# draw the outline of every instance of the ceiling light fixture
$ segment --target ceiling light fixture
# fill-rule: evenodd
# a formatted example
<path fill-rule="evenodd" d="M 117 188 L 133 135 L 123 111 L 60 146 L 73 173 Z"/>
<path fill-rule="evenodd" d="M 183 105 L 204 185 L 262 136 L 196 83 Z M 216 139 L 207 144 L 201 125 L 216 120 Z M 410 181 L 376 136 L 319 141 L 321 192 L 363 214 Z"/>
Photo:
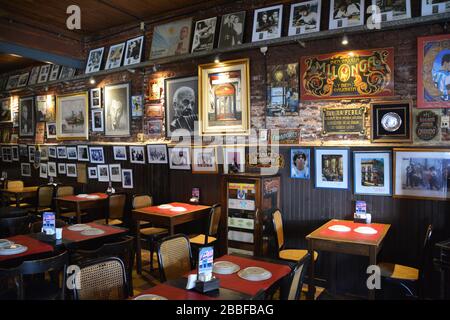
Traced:
<path fill-rule="evenodd" d="M 90 77 L 89 82 L 89 83 L 93 85 L 96 84 L 96 81 L 94 77 Z"/>

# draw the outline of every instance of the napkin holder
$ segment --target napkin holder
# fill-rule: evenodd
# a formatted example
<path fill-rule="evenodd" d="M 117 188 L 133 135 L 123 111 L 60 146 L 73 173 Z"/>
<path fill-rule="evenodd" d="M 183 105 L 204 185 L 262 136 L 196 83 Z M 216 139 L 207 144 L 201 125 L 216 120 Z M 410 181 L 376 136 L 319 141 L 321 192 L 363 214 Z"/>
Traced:
<path fill-rule="evenodd" d="M 54 234 L 47 234 L 44 232 L 39 232 L 37 235 L 38 240 L 45 242 L 54 242 L 56 239 L 56 233 Z"/>
<path fill-rule="evenodd" d="M 195 286 L 195 290 L 201 293 L 204 293 L 216 290 L 218 290 L 220 286 L 220 280 L 217 278 L 213 277 L 211 280 L 207 281 L 201 281 L 197 280 Z"/>

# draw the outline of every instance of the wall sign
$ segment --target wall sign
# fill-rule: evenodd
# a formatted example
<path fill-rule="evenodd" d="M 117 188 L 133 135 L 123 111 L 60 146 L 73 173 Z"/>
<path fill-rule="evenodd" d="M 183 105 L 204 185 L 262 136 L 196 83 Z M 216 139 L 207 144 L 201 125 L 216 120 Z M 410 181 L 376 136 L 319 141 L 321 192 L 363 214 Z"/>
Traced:
<path fill-rule="evenodd" d="M 300 65 L 301 71 L 301 100 L 336 99 L 354 97 L 356 98 L 382 96 L 392 96 L 394 93 L 394 48 L 383 48 L 381 49 L 375 49 L 344 52 L 302 57 Z"/>
<path fill-rule="evenodd" d="M 431 140 L 436 137 L 439 131 L 438 123 L 439 117 L 437 114 L 432 111 L 428 110 L 427 111 L 423 111 L 418 114 L 416 118 L 417 123 L 416 130 L 416 134 L 419 139 L 427 141 Z"/>
<path fill-rule="evenodd" d="M 300 130 L 298 129 L 279 129 L 277 130 L 271 130 L 270 133 L 270 143 L 287 144 L 298 144 L 300 140 Z"/>
<path fill-rule="evenodd" d="M 366 108 L 364 107 L 339 108 L 333 107 L 328 108 L 322 108 L 322 122 L 323 128 L 322 135 L 343 134 L 354 134 L 365 135 L 365 128 L 364 124 L 365 120 Z"/>

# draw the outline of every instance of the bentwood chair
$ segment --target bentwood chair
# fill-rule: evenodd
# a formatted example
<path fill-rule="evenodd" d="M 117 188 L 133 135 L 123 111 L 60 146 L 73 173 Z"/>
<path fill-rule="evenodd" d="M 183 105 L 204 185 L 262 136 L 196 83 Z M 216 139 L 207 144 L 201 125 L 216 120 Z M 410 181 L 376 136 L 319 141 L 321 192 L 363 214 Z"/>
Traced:
<path fill-rule="evenodd" d="M 107 213 L 104 219 L 95 220 L 95 222 L 108 225 L 116 226 L 123 225 L 124 221 L 126 201 L 126 194 L 122 193 L 111 194 L 108 198 L 108 208 Z"/>
<path fill-rule="evenodd" d="M 54 186 L 52 185 L 43 185 L 38 188 L 37 195 L 37 201 L 34 209 L 29 212 L 38 216 L 41 216 L 43 212 L 52 211 L 53 204 Z"/>
<path fill-rule="evenodd" d="M 70 223 L 74 223 L 75 222 L 77 217 L 76 212 L 72 211 L 69 209 L 64 207 L 60 207 L 59 210 L 59 218 L 60 218 Z M 61 197 L 70 196 L 74 195 L 75 191 L 73 186 L 63 185 L 58 185 L 56 189 L 56 198 Z M 82 217 L 87 215 L 86 211 L 81 213 Z"/>
<path fill-rule="evenodd" d="M 30 233 L 30 225 L 32 216 L 28 215 L 16 217 L 0 218 L 0 238 L 4 238 L 11 237 L 17 235 L 27 234 Z"/>
<path fill-rule="evenodd" d="M 193 269 L 192 254 L 189 239 L 187 236 L 181 234 L 177 234 L 172 236 L 166 237 L 160 240 L 157 245 L 157 249 L 161 282 L 163 282 L 181 277 Z"/>
<path fill-rule="evenodd" d="M 20 189 L 24 188 L 24 182 L 20 180 L 8 180 L 6 183 L 6 189 Z M 22 208 L 30 208 L 34 206 L 31 203 L 23 202 L 22 203 L 22 199 L 19 198 L 19 207 Z M 14 196 L 6 199 L 5 200 L 9 202 L 11 206 L 16 207 L 17 200 Z"/>
<path fill-rule="evenodd" d="M 298 261 L 295 267 L 292 272 L 291 277 L 291 281 L 287 292 L 281 292 L 280 299 L 283 300 L 299 300 L 300 298 L 306 273 L 310 260 L 311 256 L 308 252 L 302 259 Z"/>

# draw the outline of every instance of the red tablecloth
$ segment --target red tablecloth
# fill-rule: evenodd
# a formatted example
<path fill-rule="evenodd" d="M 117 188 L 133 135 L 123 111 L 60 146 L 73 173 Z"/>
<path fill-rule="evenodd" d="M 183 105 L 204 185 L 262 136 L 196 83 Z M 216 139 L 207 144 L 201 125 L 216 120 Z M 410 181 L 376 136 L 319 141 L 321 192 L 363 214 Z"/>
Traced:
<path fill-rule="evenodd" d="M 77 241 L 82 241 L 95 238 L 103 237 L 115 234 L 124 233 L 124 229 L 113 227 L 108 226 L 95 223 L 87 223 L 89 226 L 103 230 L 106 233 L 95 235 L 88 235 L 88 236 L 81 234 L 81 231 L 73 231 L 68 229 L 68 227 L 64 227 L 62 235 L 64 240 Z"/>
<path fill-rule="evenodd" d="M 382 236 L 385 229 L 385 225 L 373 223 L 371 224 L 356 223 L 352 221 L 340 220 L 331 220 L 318 234 L 318 236 L 323 237 L 328 237 L 334 239 L 353 241 L 370 241 L 377 242 Z M 353 230 L 359 227 L 370 227 L 376 230 L 378 232 L 375 234 L 364 234 L 358 233 Z M 351 230 L 348 232 L 341 232 L 330 230 L 329 227 L 335 225 L 341 225 L 349 227 Z"/>
<path fill-rule="evenodd" d="M 154 206 L 138 209 L 141 211 L 145 212 L 152 213 L 169 216 L 176 216 L 182 214 L 188 214 L 196 211 L 203 210 L 209 208 L 208 206 L 198 205 L 193 205 L 185 203 L 182 203 L 174 202 L 169 204 L 174 207 L 182 207 L 186 209 L 186 211 L 180 212 L 172 211 L 169 209 L 162 209 L 157 207 L 159 206 Z"/>
<path fill-rule="evenodd" d="M 19 235 L 8 238 L 7 239 L 13 242 L 26 246 L 28 250 L 22 253 L 13 255 L 0 256 L 0 262 L 13 259 L 44 253 L 52 252 L 54 248 L 50 245 L 30 237 L 25 235 Z"/>
<path fill-rule="evenodd" d="M 187 290 L 174 287 L 164 284 L 159 284 L 147 290 L 136 296 L 140 296 L 144 294 L 153 294 L 161 296 L 166 298 L 169 300 L 215 300 L 215 298 L 204 295 L 192 290 Z"/>
<path fill-rule="evenodd" d="M 83 197 L 79 197 L 75 195 L 61 197 L 60 199 L 71 201 L 88 201 L 99 200 L 103 200 L 108 198 L 108 195 L 104 193 L 93 193 L 88 195 L 96 195 L 100 197 L 96 199 L 91 199 Z"/>

